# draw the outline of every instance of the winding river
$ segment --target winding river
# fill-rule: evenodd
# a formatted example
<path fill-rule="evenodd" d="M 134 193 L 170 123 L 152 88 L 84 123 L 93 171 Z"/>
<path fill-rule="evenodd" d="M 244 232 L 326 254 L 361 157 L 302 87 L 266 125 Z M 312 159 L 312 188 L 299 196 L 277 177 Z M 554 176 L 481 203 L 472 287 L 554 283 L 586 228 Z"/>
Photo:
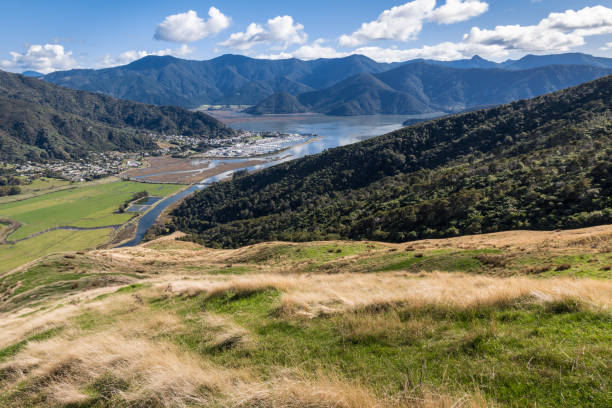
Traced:
<path fill-rule="evenodd" d="M 424 118 L 433 117 L 439 115 L 419 116 L 393 115 L 359 116 L 347 117 L 335 117 L 320 115 L 270 115 L 258 117 L 237 113 L 232 113 L 218 118 L 233 128 L 257 131 L 278 131 L 282 133 L 316 134 L 318 137 L 308 143 L 300 144 L 292 147 L 279 153 L 268 156 L 268 162 L 260 165 L 238 168 L 203 180 L 172 196 L 161 201 L 141 217 L 138 223 L 135 237 L 120 247 L 129 247 L 137 245 L 142 241 L 147 231 L 155 222 L 164 209 L 187 196 L 212 184 L 230 177 L 234 172 L 244 170 L 253 171 L 276 165 L 283 162 L 318 153 L 330 148 L 347 145 L 361 141 L 399 129 L 405 120 L 413 118 Z M 244 159 L 224 160 L 224 162 L 236 162 L 245 161 Z"/>

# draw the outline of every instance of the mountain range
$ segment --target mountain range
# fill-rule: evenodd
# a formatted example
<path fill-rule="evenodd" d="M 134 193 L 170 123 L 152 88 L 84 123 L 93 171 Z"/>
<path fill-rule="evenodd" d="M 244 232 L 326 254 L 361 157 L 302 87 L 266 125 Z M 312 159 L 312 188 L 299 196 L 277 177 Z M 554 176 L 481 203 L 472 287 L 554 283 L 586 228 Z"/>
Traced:
<path fill-rule="evenodd" d="M 285 92 L 296 95 L 305 92 L 324 88 L 356 74 L 365 72 L 380 73 L 392 68 L 394 64 L 382 64 L 365 57 L 356 55 L 346 58 L 303 61 L 297 59 L 277 60 L 254 59 L 238 55 L 225 55 L 208 61 L 196 61 L 184 60 L 168 56 L 148 56 L 124 66 L 99 70 L 74 70 L 49 74 L 42 78 L 46 81 L 72 88 L 104 93 L 119 98 L 160 105 L 173 105 L 192 108 L 205 104 L 256 104 L 268 96 L 277 92 Z"/>
<path fill-rule="evenodd" d="M 286 240 L 297 241 L 332 239 L 403 241 L 420 238 L 432 238 L 516 229 L 541 229 L 574 228 L 612 222 L 612 164 L 610 150 L 612 143 L 612 75 L 573 88 L 484 110 L 446 117 L 409 127 L 359 143 L 332 149 L 213 185 L 186 199 L 173 213 L 173 219 L 167 228 L 188 232 L 192 240 L 211 246 L 234 247 L 264 241 Z"/>
<path fill-rule="evenodd" d="M 332 115 L 403 114 L 412 115 L 439 112 L 459 112 L 478 106 L 496 105 L 526 98 L 530 98 L 573 86 L 611 74 L 612 68 L 604 68 L 585 65 L 553 65 L 523 70 L 513 70 L 474 68 L 454 68 L 422 62 L 413 62 L 382 73 L 374 74 L 364 73 L 349 78 L 331 87 L 321 90 L 299 94 L 292 101 L 285 97 L 286 103 L 280 100 L 278 94 L 272 95 L 256 106 L 247 110 L 248 113 L 257 114 L 296 113 L 309 111 Z"/>
<path fill-rule="evenodd" d="M 377 75 L 409 65 L 416 67 L 430 67 L 434 81 L 442 68 L 455 70 L 478 69 L 489 71 L 485 74 L 495 82 L 518 78 L 525 83 L 533 73 L 531 69 L 562 65 L 573 66 L 560 75 L 555 70 L 541 75 L 540 80 L 545 82 L 541 92 L 536 89 L 532 91 L 528 90 L 521 97 L 527 97 L 573 85 L 605 75 L 612 67 L 612 59 L 601 58 L 583 54 L 561 54 L 544 56 L 527 56 L 519 60 L 510 60 L 500 63 L 485 60 L 477 56 L 471 59 L 452 61 L 417 60 L 404 63 L 379 63 L 360 54 L 339 58 L 304 61 L 297 59 L 273 60 L 257 59 L 236 55 L 224 55 L 214 59 L 203 61 L 184 60 L 168 56 L 148 56 L 124 66 L 97 70 L 81 69 L 51 73 L 42 77 L 45 81 L 75 89 L 97 92 L 120 98 L 158 105 L 171 105 L 194 108 L 204 105 L 230 104 L 256 105 L 275 94 L 282 94 L 255 110 L 261 113 L 281 112 L 302 109 L 291 100 L 289 108 L 278 104 L 282 99 L 289 101 L 286 95 L 296 96 L 331 89 L 348 80 L 361 89 L 373 87 L 365 92 L 370 102 L 358 101 L 350 103 L 348 107 L 331 107 L 323 104 L 317 99 L 314 108 L 323 111 L 370 113 L 389 110 L 381 108 L 396 101 L 407 107 L 399 111 L 426 110 L 436 110 L 440 108 L 430 104 L 420 94 L 400 95 L 395 92 L 405 93 L 404 89 L 389 88 L 362 74 L 369 74 L 380 80 Z M 499 99 L 492 95 L 488 98 L 495 104 L 507 102 L 506 94 L 512 97 L 512 91 L 503 91 Z M 453 100 L 450 106 L 469 107 L 469 101 Z M 585 66 L 600 69 L 585 75 L 584 69 L 577 66 Z M 511 75 L 501 72 L 529 70 L 524 74 Z M 364 92 L 357 89 L 347 92 L 358 95 Z M 485 86 L 478 90 L 484 95 L 488 92 Z M 277 106 L 279 110 L 264 109 L 266 106 Z M 507 87 L 519 87 L 524 83 L 511 84 Z M 425 81 L 423 86 L 436 86 Z M 308 95 L 307 100 L 317 97 Z"/>
<path fill-rule="evenodd" d="M 0 71 L 0 160 L 12 162 L 28 159 L 35 160 L 80 158 L 88 151 L 138 151 L 157 147 L 148 134 L 155 133 L 222 137 L 232 135 L 233 131 L 217 120 L 203 113 L 196 113 L 177 107 L 162 107 L 121 100 L 100 94 L 63 88 L 34 78 Z"/>

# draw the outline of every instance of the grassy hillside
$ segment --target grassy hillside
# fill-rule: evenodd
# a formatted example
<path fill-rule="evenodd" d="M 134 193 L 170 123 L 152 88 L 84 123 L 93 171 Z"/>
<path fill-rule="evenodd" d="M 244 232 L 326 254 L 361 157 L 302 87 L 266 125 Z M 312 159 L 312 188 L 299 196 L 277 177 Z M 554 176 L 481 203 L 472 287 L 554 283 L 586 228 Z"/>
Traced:
<path fill-rule="evenodd" d="M 439 237 L 525 228 L 553 229 L 586 226 L 612 222 L 612 76 L 567 90 L 487 110 L 452 116 L 406 128 L 361 143 L 329 150 L 320 154 L 286 163 L 224 183 L 214 185 L 193 195 L 173 212 L 173 222 L 167 227 L 190 233 L 192 239 L 208 245 L 230 247 L 270 240 L 371 239 L 397 242 L 426 237 Z"/>
<path fill-rule="evenodd" d="M 0 160 L 11 162 L 25 159 L 40 160 L 51 158 L 63 159 L 81 156 L 89 151 L 105 151 L 109 150 L 132 151 L 156 148 L 148 133 L 199 135 L 203 137 L 229 135 L 234 132 L 215 119 L 202 113 L 195 113 L 176 107 L 158 107 L 120 100 L 94 93 L 70 90 L 36 79 L 0 71 Z"/>
<path fill-rule="evenodd" d="M 609 406 L 612 383 L 609 374 L 612 339 L 612 282 L 612 226 L 544 233 L 523 231 L 399 244 L 336 241 L 305 243 L 266 243 L 234 250 L 212 250 L 168 237 L 137 247 L 47 257 L 26 269 L 0 277 L 0 403 L 7 407 L 270 407 L 281 408 L 510 407 Z"/>

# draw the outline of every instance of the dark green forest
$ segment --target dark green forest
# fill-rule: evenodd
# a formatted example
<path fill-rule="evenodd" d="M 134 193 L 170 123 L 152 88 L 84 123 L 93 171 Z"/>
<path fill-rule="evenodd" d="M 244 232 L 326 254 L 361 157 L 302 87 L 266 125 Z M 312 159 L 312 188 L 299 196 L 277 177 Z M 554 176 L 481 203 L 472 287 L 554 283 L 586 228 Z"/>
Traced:
<path fill-rule="evenodd" d="M 571 89 L 490 109 L 451 116 L 406 128 L 361 143 L 333 149 L 214 185 L 193 195 L 174 210 L 172 220 L 164 230 L 184 230 L 190 239 L 212 246 L 233 247 L 269 240 L 370 239 L 397 242 L 421 238 L 435 238 L 513 229 L 548 229 L 580 227 L 612 222 L 612 77 L 606 77 Z"/>
<path fill-rule="evenodd" d="M 178 134 L 223 137 L 234 132 L 215 119 L 202 113 L 194 113 L 178 107 L 161 107 L 121 100 L 95 93 L 66 89 L 37 79 L 0 71 L 0 160 L 11 162 L 27 160 L 66 159 L 83 157 L 87 152 L 115 150 L 124 151 L 136 151 L 157 148 L 148 133 Z"/>

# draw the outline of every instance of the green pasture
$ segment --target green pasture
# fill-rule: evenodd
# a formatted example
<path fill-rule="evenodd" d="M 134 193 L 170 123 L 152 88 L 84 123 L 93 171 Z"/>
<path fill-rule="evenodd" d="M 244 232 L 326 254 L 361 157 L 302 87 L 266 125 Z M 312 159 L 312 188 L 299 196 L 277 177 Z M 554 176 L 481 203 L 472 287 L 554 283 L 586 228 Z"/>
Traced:
<path fill-rule="evenodd" d="M 82 250 L 95 247 L 102 244 L 107 241 L 112 230 L 110 229 L 100 229 L 102 230 L 82 231 L 72 231 L 58 230 L 49 232 L 24 241 L 19 242 L 13 245 L 0 245 L 0 273 L 6 272 L 43 256 L 58 252 Z"/>
<path fill-rule="evenodd" d="M 123 224 L 135 215 L 131 213 L 118 214 L 116 212 L 120 204 L 131 198 L 134 193 L 145 190 L 151 195 L 160 196 L 166 196 L 177 192 L 182 186 L 163 184 L 145 184 L 133 182 L 123 181 L 82 187 L 67 190 L 59 191 L 20 201 L 0 204 L 0 218 L 8 218 L 19 222 L 23 225 L 8 238 L 13 241 L 21 239 L 37 232 L 60 226 L 94 227 Z"/>

